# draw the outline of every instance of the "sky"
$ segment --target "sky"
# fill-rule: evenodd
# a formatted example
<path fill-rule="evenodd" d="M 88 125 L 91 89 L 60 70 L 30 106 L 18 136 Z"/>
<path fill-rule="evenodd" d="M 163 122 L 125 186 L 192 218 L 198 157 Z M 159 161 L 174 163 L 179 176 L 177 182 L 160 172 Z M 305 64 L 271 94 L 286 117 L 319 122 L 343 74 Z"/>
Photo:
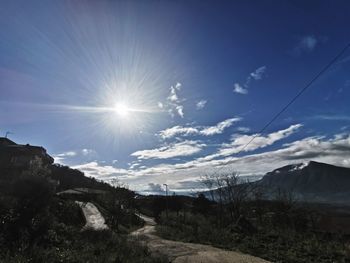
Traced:
<path fill-rule="evenodd" d="M 163 192 L 165 183 L 175 193 L 193 193 L 204 187 L 199 181 L 207 174 L 236 172 L 252 180 L 284 165 L 305 162 L 312 160 L 350 167 L 350 50 L 346 51 L 332 67 L 324 74 L 292 105 L 262 133 L 258 133 L 313 77 L 349 43 L 350 5 L 348 1 L 166 1 L 2 1 L 0 8 L 0 135 L 10 131 L 9 137 L 18 143 L 44 146 L 56 162 L 81 170 L 87 175 L 108 182 L 118 182 L 143 193 Z M 247 146 L 252 137 L 256 138 Z"/>

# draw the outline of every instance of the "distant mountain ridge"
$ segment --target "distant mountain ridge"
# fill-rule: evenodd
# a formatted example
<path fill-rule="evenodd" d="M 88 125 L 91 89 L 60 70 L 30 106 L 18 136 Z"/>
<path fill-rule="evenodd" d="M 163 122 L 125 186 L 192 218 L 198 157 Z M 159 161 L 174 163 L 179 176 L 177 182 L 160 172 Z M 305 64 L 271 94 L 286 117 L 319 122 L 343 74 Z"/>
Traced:
<path fill-rule="evenodd" d="M 269 172 L 260 180 L 255 183 L 264 188 L 269 194 L 269 196 L 278 189 L 291 192 L 299 199 L 305 201 L 335 203 L 350 203 L 350 168 L 340 167 L 320 162 L 310 161 L 311 162 L 284 166 Z"/>

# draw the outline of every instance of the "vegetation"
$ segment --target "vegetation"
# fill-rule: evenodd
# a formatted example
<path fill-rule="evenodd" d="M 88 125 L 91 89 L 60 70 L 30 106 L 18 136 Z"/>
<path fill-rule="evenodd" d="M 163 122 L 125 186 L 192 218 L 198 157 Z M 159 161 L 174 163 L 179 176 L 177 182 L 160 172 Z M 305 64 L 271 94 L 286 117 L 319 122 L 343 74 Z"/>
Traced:
<path fill-rule="evenodd" d="M 73 175 L 75 171 L 65 167 L 45 167 L 41 166 L 40 162 L 34 162 L 29 168 L 24 171 L 13 170 L 1 171 L 0 175 L 0 188 L 4 190 L 0 194 L 0 254 L 1 262 L 78 262 L 165 262 L 161 259 L 153 258 L 145 247 L 127 238 L 129 231 L 141 225 L 141 221 L 134 215 L 133 202 L 134 193 L 126 189 L 115 188 L 84 177 L 81 185 L 75 176 L 68 177 L 66 173 Z M 61 175 L 66 188 L 73 186 L 78 187 L 97 186 L 97 188 L 106 190 L 106 194 L 99 196 L 85 196 L 86 201 L 90 201 L 97 205 L 107 219 L 110 229 L 102 231 L 95 231 L 91 230 L 81 231 L 85 221 L 80 208 L 72 199 L 59 197 L 55 193 L 56 185 L 49 180 L 54 177 L 59 179 Z"/>
<path fill-rule="evenodd" d="M 164 197 L 154 197 L 154 204 L 158 204 L 153 212 L 157 219 L 159 224 L 156 228 L 158 234 L 164 238 L 181 241 L 208 244 L 227 249 L 237 250 L 275 262 L 349 262 L 346 245 L 350 238 L 340 233 L 326 232 L 319 228 L 318 221 L 319 214 L 305 205 L 295 203 L 293 197 L 290 193 L 278 192 L 275 201 L 264 201 L 260 199 L 260 189 L 255 189 L 248 183 L 241 186 L 238 182 L 235 174 L 220 177 L 204 179 L 207 186 L 210 179 L 213 192 L 208 194 L 217 202 L 211 201 L 201 194 L 190 202 L 182 202 L 181 209 L 173 210 L 173 202 L 177 197 L 168 198 L 168 213 L 165 212 L 167 208 L 164 204 Z M 216 189 L 218 180 L 221 188 Z M 163 202 L 163 206 L 158 205 Z M 159 214 L 160 206 L 162 210 Z"/>

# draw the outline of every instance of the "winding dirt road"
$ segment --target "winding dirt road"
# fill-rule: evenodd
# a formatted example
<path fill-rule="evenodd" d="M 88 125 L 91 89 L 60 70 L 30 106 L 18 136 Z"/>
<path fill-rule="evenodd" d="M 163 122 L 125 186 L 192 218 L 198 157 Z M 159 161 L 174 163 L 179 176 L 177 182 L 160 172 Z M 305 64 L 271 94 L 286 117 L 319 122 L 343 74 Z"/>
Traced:
<path fill-rule="evenodd" d="M 172 263 L 268 263 L 268 261 L 252 256 L 232 251 L 228 251 L 205 245 L 172 241 L 163 239 L 155 235 L 155 221 L 151 218 L 143 215 L 139 215 L 145 222 L 145 226 L 133 232 L 131 235 L 135 237 L 145 244 L 149 248 L 151 252 L 157 255 L 161 254 L 167 256 Z"/>

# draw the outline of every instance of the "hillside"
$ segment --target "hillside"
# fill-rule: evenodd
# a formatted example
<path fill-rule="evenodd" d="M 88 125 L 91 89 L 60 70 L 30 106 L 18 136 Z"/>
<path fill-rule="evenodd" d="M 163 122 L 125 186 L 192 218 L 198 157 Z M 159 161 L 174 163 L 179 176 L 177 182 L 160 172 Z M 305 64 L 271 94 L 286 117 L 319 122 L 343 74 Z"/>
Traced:
<path fill-rule="evenodd" d="M 159 259 L 152 257 L 147 249 L 136 242 L 128 239 L 128 233 L 138 227 L 142 226 L 143 222 L 135 215 L 134 199 L 135 193 L 125 188 L 115 187 L 91 178 L 85 177 L 83 173 L 65 166 L 53 164 L 53 159 L 43 147 L 17 144 L 6 138 L 0 141 L 0 262 L 31 262 L 35 263 L 56 262 L 164 262 Z M 96 217 L 96 213 L 91 216 L 94 221 L 103 219 L 105 226 L 102 230 L 90 229 L 82 213 L 89 207 L 99 211 L 100 219 Z M 79 206 L 76 201 L 80 201 Z"/>
<path fill-rule="evenodd" d="M 279 189 L 285 191 L 293 193 L 295 197 L 303 201 L 333 203 L 347 203 L 350 198 L 350 168 L 346 168 L 318 162 L 312 161 L 308 163 L 304 163 L 284 166 L 267 173 L 257 184 L 267 191 L 270 197 Z"/>

